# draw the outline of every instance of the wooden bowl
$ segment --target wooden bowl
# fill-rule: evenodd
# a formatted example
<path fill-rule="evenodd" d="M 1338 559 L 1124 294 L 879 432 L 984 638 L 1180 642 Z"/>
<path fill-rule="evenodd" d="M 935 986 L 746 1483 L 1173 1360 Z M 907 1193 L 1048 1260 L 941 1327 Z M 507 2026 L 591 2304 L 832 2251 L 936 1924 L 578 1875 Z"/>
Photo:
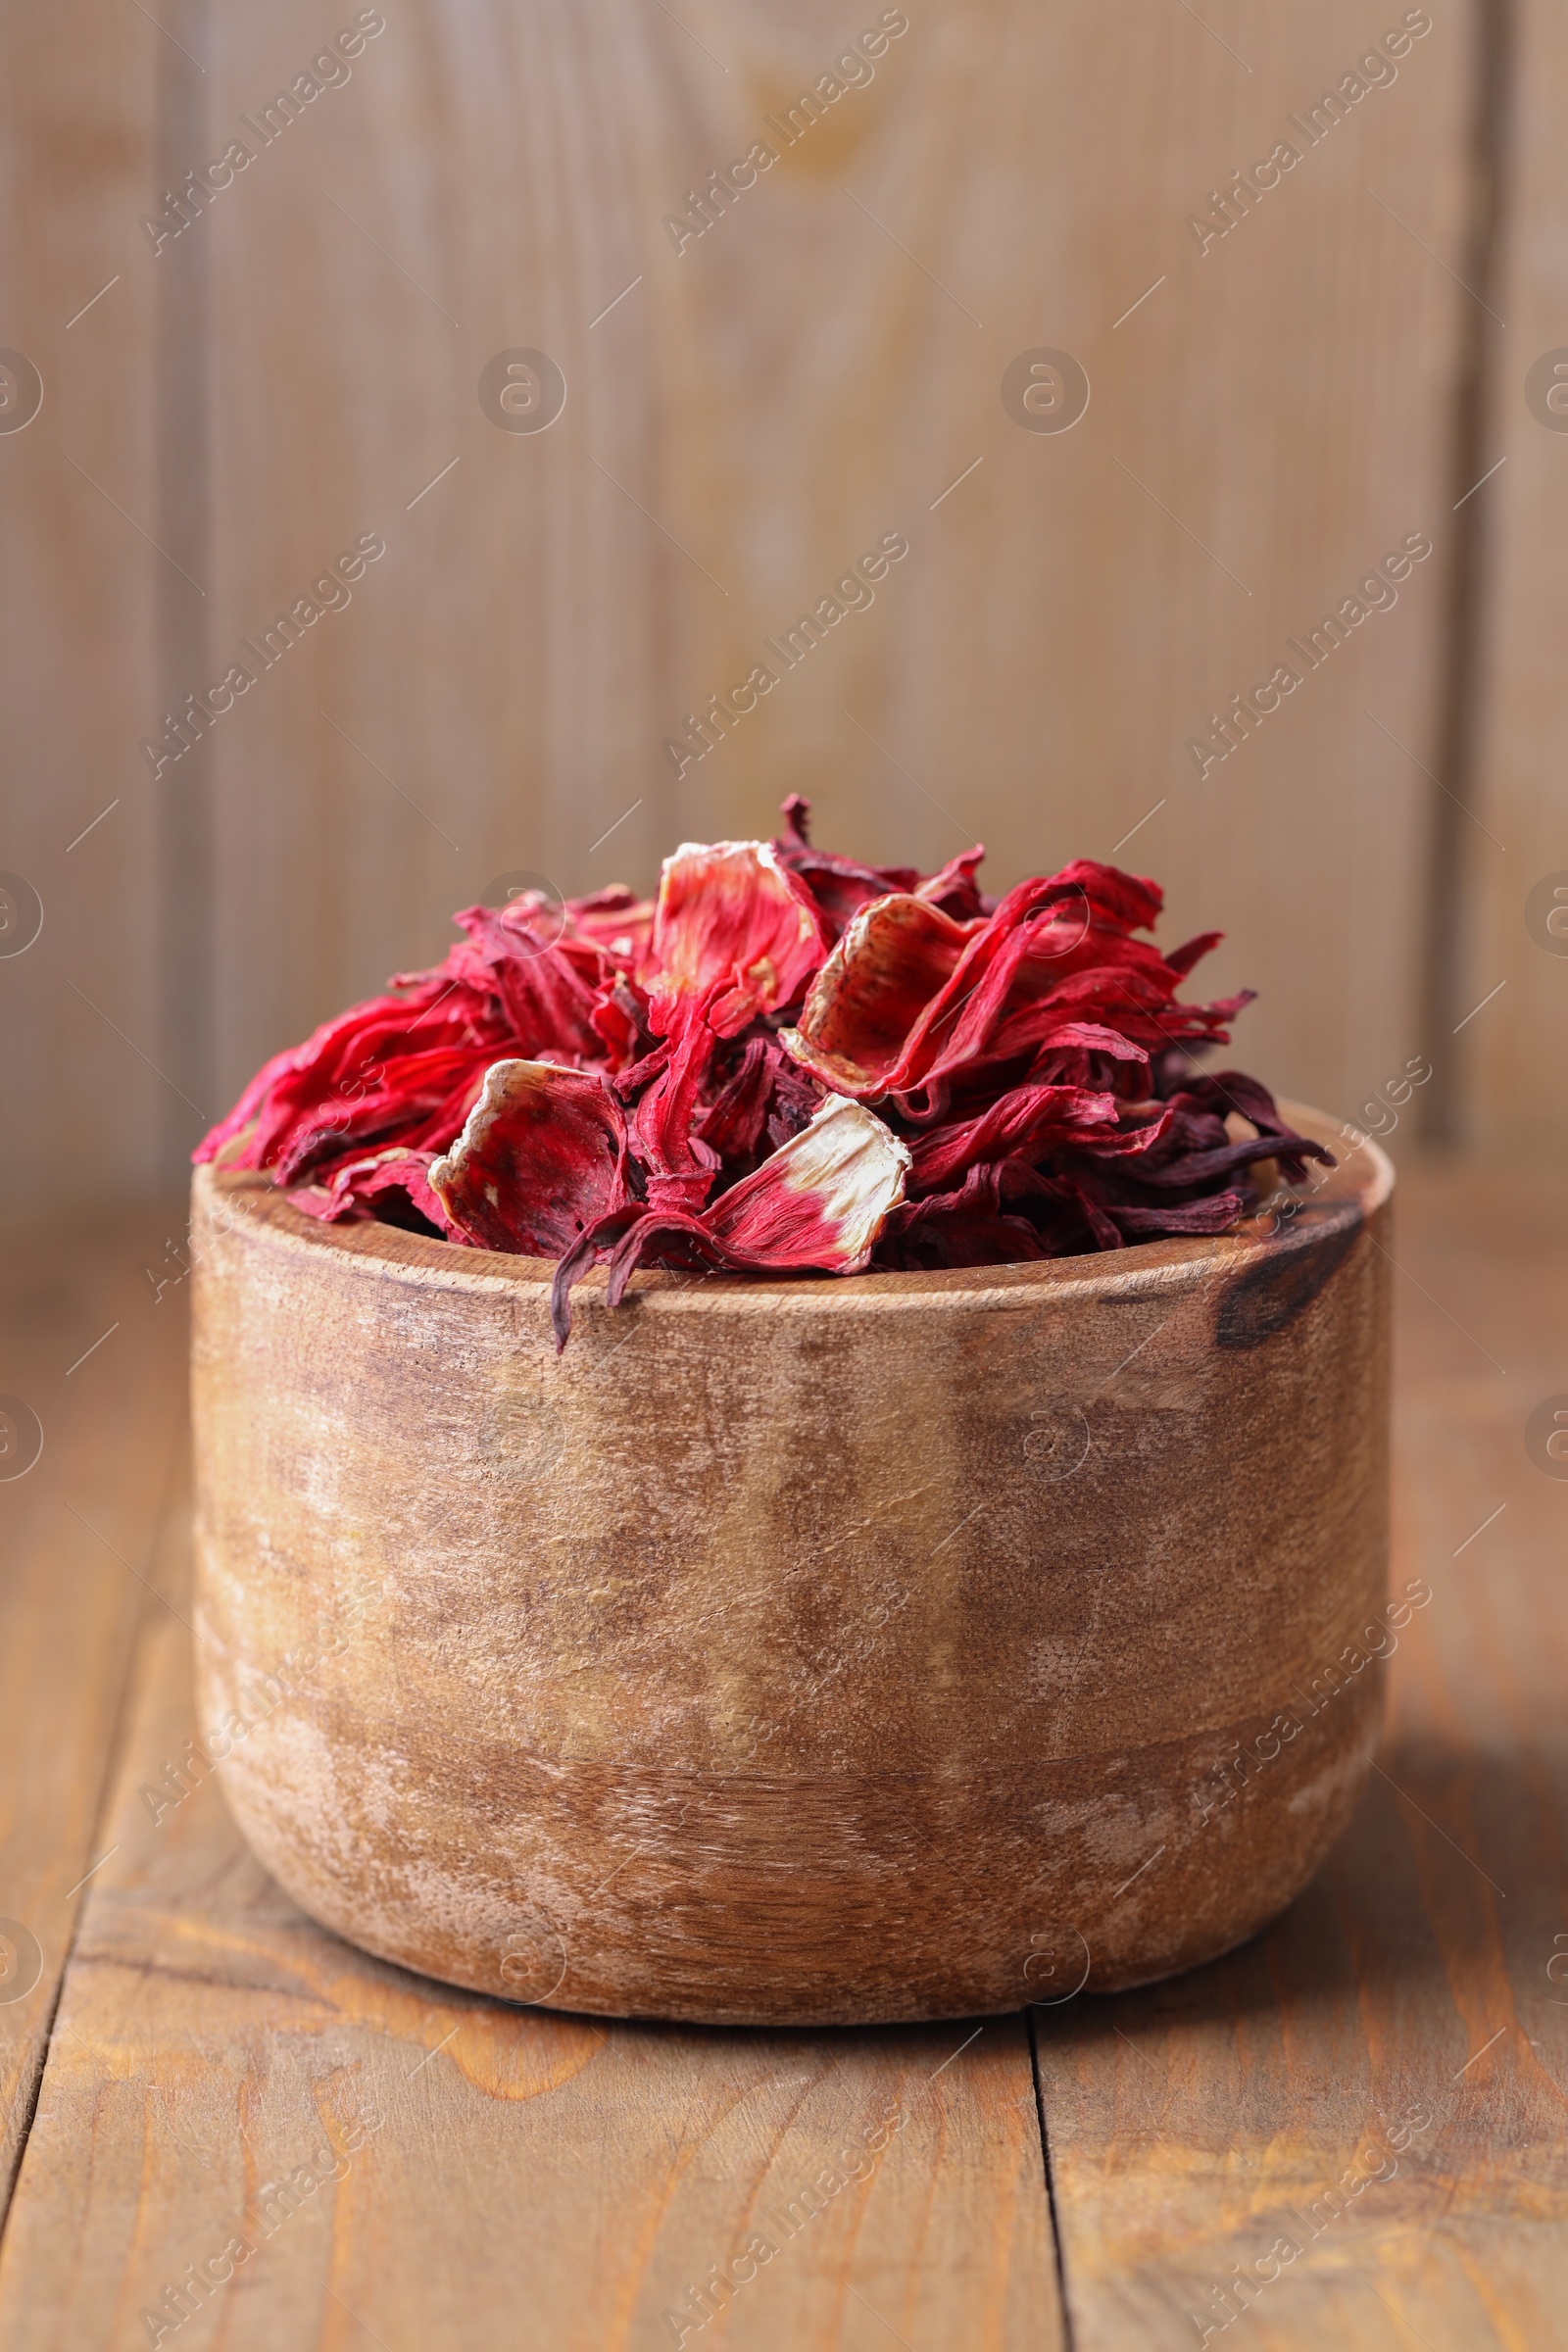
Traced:
<path fill-rule="evenodd" d="M 1303 1886 L 1355 1805 L 1379 1732 L 1386 1627 L 1389 1162 L 1368 1143 L 1277 1224 L 1023 1267 L 815 1281 L 642 1275 L 617 1312 L 587 1283 L 563 1358 L 549 1337 L 547 1263 L 460 1249 L 373 1224 L 323 1228 L 255 1178 L 196 1176 L 199 1719 L 235 1817 L 262 1860 L 310 1914 L 378 1956 L 494 1995 L 592 2013 L 799 2025 L 976 2015 L 1143 1983 L 1218 1955 L 1271 1919 Z M 1335 1137 L 1320 1115 L 1292 1109 L 1303 1132 Z"/>

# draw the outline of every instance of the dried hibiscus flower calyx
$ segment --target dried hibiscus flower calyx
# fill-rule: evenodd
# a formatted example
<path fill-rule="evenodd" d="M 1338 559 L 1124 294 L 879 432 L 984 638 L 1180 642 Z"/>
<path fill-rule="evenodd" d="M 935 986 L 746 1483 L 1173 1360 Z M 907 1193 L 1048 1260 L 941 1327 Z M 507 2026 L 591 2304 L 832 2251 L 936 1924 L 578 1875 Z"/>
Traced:
<path fill-rule="evenodd" d="M 570 1248 L 584 1228 L 626 1202 L 627 1131 L 620 1107 L 601 1075 L 514 1058 L 494 1063 L 486 1074 L 482 1093 L 449 1152 L 429 1167 L 428 1183 L 458 1233 L 485 1249 L 554 1258 Z"/>
<path fill-rule="evenodd" d="M 910 1164 L 909 1150 L 879 1117 L 844 1097 L 831 1095 L 804 1127 L 711 1204 L 699 1222 L 715 1250 L 755 1265 L 854 1273 L 865 1268 L 887 1212 L 902 1199 Z"/>
<path fill-rule="evenodd" d="M 705 996 L 710 1023 L 717 1036 L 733 1035 L 753 1017 L 796 1002 L 828 950 L 820 916 L 808 892 L 782 864 L 768 843 L 743 842 L 709 845 L 685 844 L 664 861 L 653 926 L 646 981 L 656 997 Z"/>
<path fill-rule="evenodd" d="M 695 1265 L 729 1272 L 848 1274 L 864 1270 L 889 1213 L 902 1200 L 910 1165 L 909 1151 L 882 1120 L 843 1096 L 829 1096 L 808 1124 L 699 1215 L 675 1210 L 624 1208 L 602 1219 L 558 1266 L 551 1304 L 559 1348 L 570 1328 L 569 1296 L 573 1284 L 601 1254 L 610 1257 L 608 1303 L 616 1305 L 638 1264 Z"/>
<path fill-rule="evenodd" d="M 442 1200 L 429 1187 L 429 1168 L 436 1154 L 396 1146 L 364 1157 L 340 1163 L 323 1183 L 308 1183 L 290 1190 L 289 1199 L 304 1212 L 329 1222 L 371 1219 L 461 1241 L 466 1237 L 456 1232 Z"/>
<path fill-rule="evenodd" d="M 892 1091 L 907 1041 L 924 1011 L 952 979 L 972 935 L 984 922 L 960 922 L 911 893 L 895 893 L 860 907 L 812 983 L 798 1027 L 782 1032 L 782 1043 L 803 1066 L 837 1091 L 865 1099 Z"/>
<path fill-rule="evenodd" d="M 922 877 L 916 867 L 877 868 L 813 847 L 807 833 L 810 803 L 795 793 L 782 804 L 785 831 L 769 845 L 780 862 L 807 884 L 830 939 L 835 941 L 860 907 L 891 894 L 915 895 L 960 919 L 991 912 L 993 904 L 980 893 L 975 876 L 986 852 L 981 844 L 962 854 L 932 875 Z"/>
<path fill-rule="evenodd" d="M 655 1027 L 665 1026 L 666 1051 L 648 1056 L 649 1063 L 662 1062 L 633 1113 L 633 1129 L 638 1166 L 644 1175 L 647 1199 L 653 1206 L 694 1211 L 704 1206 L 720 1164 L 720 1153 L 693 1129 L 702 1107 L 705 1084 L 719 1041 L 708 1016 L 713 999 L 727 990 L 722 979 L 696 998 L 660 1000 L 654 1010 Z"/>
<path fill-rule="evenodd" d="M 808 803 L 792 795 L 777 840 L 683 844 L 664 863 L 654 901 L 618 885 L 567 902 L 537 890 L 455 916 L 462 937 L 434 970 L 404 974 L 266 1065 L 195 1156 L 270 1173 L 302 1211 L 324 1222 L 373 1218 L 452 1243 L 557 1260 L 552 1319 L 564 1339 L 573 1283 L 604 1262 L 612 1305 L 639 1264 L 779 1276 L 1019 1262 L 1229 1231 L 1276 1181 L 1298 1185 L 1325 1147 L 1295 1132 L 1262 1083 L 1237 1070 L 1201 1068 L 1250 995 L 1186 1002 L 1190 974 L 1221 938 L 1211 931 L 1166 951 L 1153 942 L 1163 896 L 1152 880 L 1082 858 L 988 899 L 978 888 L 979 847 L 930 874 L 818 851 L 807 835 Z"/>

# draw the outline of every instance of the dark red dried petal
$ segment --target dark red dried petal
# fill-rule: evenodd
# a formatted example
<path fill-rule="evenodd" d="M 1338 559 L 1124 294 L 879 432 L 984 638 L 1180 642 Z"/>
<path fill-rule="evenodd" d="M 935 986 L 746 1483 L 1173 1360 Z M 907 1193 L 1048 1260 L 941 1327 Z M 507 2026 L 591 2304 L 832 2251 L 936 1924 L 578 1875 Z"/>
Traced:
<path fill-rule="evenodd" d="M 1215 1235 L 1230 1229 L 1251 1204 L 1238 1192 L 1227 1190 L 1193 1202 L 1151 1206 L 1108 1204 L 1105 1213 L 1125 1236 L 1135 1240 L 1166 1236 Z"/>
<path fill-rule="evenodd" d="M 930 876 L 922 877 L 917 868 L 894 867 L 878 868 L 813 847 L 806 832 L 810 804 L 805 797 L 794 793 L 782 804 L 785 830 L 771 845 L 781 861 L 807 884 L 822 915 L 829 939 L 835 942 L 859 908 L 889 894 L 913 894 L 962 921 L 991 912 L 992 905 L 979 890 L 975 873 L 985 855 L 983 844 L 974 846 Z"/>
<path fill-rule="evenodd" d="M 570 1294 L 577 1281 L 608 1253 L 628 1228 L 646 1217 L 647 1211 L 641 1202 L 632 1201 L 606 1212 L 588 1224 L 563 1253 L 556 1266 L 551 1293 L 551 1320 L 558 1355 L 564 1349 L 571 1330 Z"/>
<path fill-rule="evenodd" d="M 815 982 L 797 1029 L 783 1034 L 786 1047 L 826 1083 L 869 1101 L 891 1096 L 911 1108 L 941 1080 L 1032 1055 L 1057 1029 L 1075 1021 L 1096 1021 L 1148 1048 L 1190 1037 L 1207 1042 L 1224 1037 L 1223 1023 L 1245 999 L 1200 1008 L 1174 1003 L 1177 974 L 1152 944 L 1131 938 L 1131 926 L 1153 921 L 1161 899 L 1153 883 L 1082 859 L 1055 876 L 1017 884 L 968 939 L 943 985 L 928 996 L 896 1043 L 900 1006 L 892 993 L 878 986 L 884 951 L 876 906 L 862 911 Z"/>
<path fill-rule="evenodd" d="M 1070 1086 L 1026 1085 L 1007 1092 L 976 1117 L 923 1131 L 912 1143 L 911 1194 L 917 1196 L 947 1190 L 970 1168 L 1016 1153 L 1029 1157 L 1068 1145 L 1119 1140 L 1117 1098 Z"/>
<path fill-rule="evenodd" d="M 776 1065 L 783 1057 L 773 1040 L 759 1036 L 746 1041 L 741 1064 L 704 1112 L 694 1132 L 718 1154 L 721 1162 L 752 1157 L 762 1136 Z"/>
<path fill-rule="evenodd" d="M 921 880 L 917 868 L 875 868 L 836 854 L 815 849 L 806 835 L 810 804 L 805 797 L 794 793 L 782 804 L 785 831 L 770 844 L 780 862 L 806 884 L 819 912 L 827 939 L 833 943 L 861 906 L 892 892 L 912 892 Z"/>
<path fill-rule="evenodd" d="M 588 1225 L 626 1202 L 627 1134 L 619 1107 L 603 1077 L 526 1059 L 497 1061 L 486 1074 L 482 1094 L 450 1152 L 430 1166 L 429 1183 L 455 1225 L 482 1248 L 554 1258 L 569 1248 Z"/>
<path fill-rule="evenodd" d="M 428 1174 L 435 1152 L 395 1148 L 340 1164 L 326 1180 L 295 1188 L 289 1195 L 294 1203 L 306 1213 L 329 1222 L 372 1218 L 462 1242 L 466 1239 L 452 1223 L 443 1200 L 430 1189 Z"/>
<path fill-rule="evenodd" d="M 988 901 L 978 887 L 977 870 L 986 856 L 984 845 L 976 844 L 972 849 L 956 857 L 935 873 L 917 882 L 913 894 L 960 921 L 968 921 L 994 912 L 994 902 Z"/>
<path fill-rule="evenodd" d="M 996 1164 L 970 1167 L 960 1188 L 904 1202 L 892 1211 L 875 1254 L 875 1264 L 897 1270 L 933 1269 L 1034 1261 L 1051 1254 L 1029 1218 L 1004 1213 L 1001 1169 Z"/>

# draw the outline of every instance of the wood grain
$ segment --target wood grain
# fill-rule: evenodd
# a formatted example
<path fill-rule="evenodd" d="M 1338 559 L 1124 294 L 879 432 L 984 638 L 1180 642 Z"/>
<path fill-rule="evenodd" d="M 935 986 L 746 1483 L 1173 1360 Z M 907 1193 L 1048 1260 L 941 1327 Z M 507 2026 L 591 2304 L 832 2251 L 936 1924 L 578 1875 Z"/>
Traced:
<path fill-rule="evenodd" d="M 1075 2342 L 1086 2352 L 1128 2343 L 1219 2342 L 1226 2306 L 1212 2301 L 1240 2265 L 1252 2282 L 1246 2329 L 1278 2352 L 1331 2341 L 1381 2351 L 1420 2339 L 1442 2352 L 1565 2341 L 1568 2037 L 1561 2015 L 1568 1936 L 1560 1559 L 1568 1486 L 1541 1473 L 1523 1444 L 1528 1410 L 1562 1380 L 1557 1332 L 1568 1285 L 1559 1183 L 1406 1180 L 1398 1261 L 1400 1378 L 1394 1583 L 1419 1575 L 1435 1594 L 1401 1636 L 1382 1767 L 1349 1833 L 1310 1890 L 1248 1950 L 1150 1994 L 1038 2016 L 1038 2047 Z M 1410 2126 L 1402 2154 L 1390 2135 Z"/>
<path fill-rule="evenodd" d="M 157 996 L 158 809 L 136 741 L 154 714 L 159 527 L 154 385 L 158 287 L 151 251 L 137 224 L 153 174 L 157 32 L 146 14 L 113 0 L 67 0 L 50 12 L 7 11 L 0 31 L 5 134 L 0 151 L 9 230 L 0 253 L 0 345 L 22 352 L 43 378 L 43 406 L 24 429 L 0 431 L 0 700 L 7 713 L 6 758 L 0 783 L 0 868 L 21 874 L 43 903 L 43 931 L 22 955 L 0 954 L 0 1081 L 12 1142 L 0 1164 L 0 1200 L 36 1209 L 155 1184 L 163 1099 Z"/>
<path fill-rule="evenodd" d="M 221 1756 L 265 1693 L 300 1684 L 286 1738 L 233 1740 L 228 1799 L 260 1857 L 312 1915 L 383 1957 L 464 1985 L 600 2014 L 807 2027 L 1006 2012 L 1041 1994 L 1140 1984 L 1231 1948 L 1297 1893 L 1350 1814 L 1378 1737 L 1383 1670 L 1356 1648 L 1386 1609 L 1389 1164 L 1372 1145 L 1328 1169 L 1280 1231 L 1273 1209 L 1228 1235 L 1019 1266 L 775 1282 L 648 1276 L 613 1313 L 596 1277 L 560 1356 L 547 1319 L 549 1264 L 381 1229 L 322 1226 L 252 1177 L 198 1172 L 195 1350 L 200 1701 L 209 1743 Z M 1306 1136 L 1333 1135 L 1317 1113 L 1283 1105 Z"/>
<path fill-rule="evenodd" d="M 1545 406 L 1554 357 L 1568 350 L 1561 252 L 1550 227 L 1564 205 L 1566 166 L 1554 127 L 1568 75 L 1568 26 L 1548 0 L 1518 0 L 1513 10 L 1516 56 L 1505 155 L 1506 261 L 1495 306 L 1506 325 L 1486 320 L 1491 366 L 1488 466 L 1500 468 L 1478 496 L 1488 502 L 1483 659 L 1485 720 L 1467 847 L 1460 953 L 1465 983 L 1456 1020 L 1491 996 L 1452 1048 L 1462 1054 L 1470 1132 L 1477 1137 L 1506 1131 L 1559 1142 L 1568 1129 L 1568 898 L 1553 901 L 1551 876 L 1568 883 L 1568 828 L 1560 780 L 1568 734 L 1558 662 L 1545 651 L 1558 609 L 1558 551 L 1568 514 L 1568 419 Z"/>
<path fill-rule="evenodd" d="M 184 1458 L 183 1365 L 188 1330 L 177 1291 L 155 1305 L 140 1263 L 162 1263 L 165 1227 L 142 1214 L 107 1220 L 89 1240 L 60 1227 L 25 1229 L 7 1245 L 0 1300 L 0 1391 L 23 1399 L 42 1426 L 43 1450 L 30 1470 L 0 1485 L 0 1901 L 4 1940 L 0 1994 L 0 2210 L 5 2204 L 24 2142 L 60 1984 L 82 1901 L 79 1884 L 102 1850 L 92 1844 L 133 1634 L 144 1608 L 163 1608 L 156 1596 L 189 1471 L 170 1494 L 171 1466 Z"/>
<path fill-rule="evenodd" d="M 153 1823 L 144 1796 L 194 1735 L 183 1636 L 153 1626 L 143 1647 L 138 1701 L 106 1832 L 119 1850 L 92 1885 L 0 2269 L 0 2339 L 17 2352 L 148 2340 L 141 2314 L 237 2236 L 253 2251 L 178 2331 L 180 2346 L 452 2346 L 453 2352 L 554 2343 L 568 2352 L 697 2342 L 865 2352 L 889 2336 L 1001 2352 L 1057 2346 L 1051 2234 L 1027 2038 L 1019 2019 L 847 2037 L 622 2027 L 490 2003 L 371 1961 L 305 1920 L 247 1854 L 210 1778 Z M 268 2190 L 302 2165 L 336 2175 L 285 2208 Z M 698 2325 L 714 2267 L 740 2278 L 725 2316 Z"/>
<path fill-rule="evenodd" d="M 935 858 L 985 836 L 1000 879 L 1114 849 L 1169 881 L 1172 929 L 1228 928 L 1215 982 L 1259 987 L 1242 1057 L 1290 1091 L 1348 1110 L 1416 1050 L 1416 952 L 1447 514 L 1446 441 L 1457 288 L 1444 270 L 1462 205 L 1466 8 L 1438 24 L 1229 236 L 1200 254 L 1187 220 L 1234 166 L 1265 154 L 1386 27 L 1351 0 L 1294 10 L 980 5 L 911 12 L 908 32 L 702 237 L 677 254 L 662 221 L 843 48 L 842 11 L 598 0 L 586 9 L 392 11 L 352 71 L 265 150 L 205 220 L 215 283 L 214 645 L 269 624 L 362 529 L 384 533 L 388 552 L 214 730 L 220 924 L 216 1008 L 223 1089 L 386 973 L 442 952 L 449 909 L 504 870 L 537 868 L 567 892 L 651 875 L 675 841 L 765 831 L 786 789 L 815 795 L 820 835 L 862 854 Z M 662 744 L 889 529 L 912 550 L 713 753 L 676 778 Z M 1200 783 L 1185 744 L 1411 532 L 1437 549 L 1245 746 Z M 218 11 L 212 105 L 226 127 L 300 71 L 323 36 L 318 13 L 290 0 L 266 12 Z M 1037 345 L 1065 346 L 1089 371 L 1091 407 L 1070 433 L 1023 431 L 1001 405 L 1004 368 Z M 561 419 L 536 436 L 497 430 L 475 392 L 491 355 L 520 345 L 552 352 L 569 384 Z"/>

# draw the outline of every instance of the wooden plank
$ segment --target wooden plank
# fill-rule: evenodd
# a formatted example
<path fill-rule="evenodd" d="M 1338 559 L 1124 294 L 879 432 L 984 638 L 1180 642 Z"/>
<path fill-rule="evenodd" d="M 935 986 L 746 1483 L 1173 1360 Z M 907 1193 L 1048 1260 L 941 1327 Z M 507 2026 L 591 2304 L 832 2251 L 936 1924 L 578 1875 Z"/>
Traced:
<path fill-rule="evenodd" d="M 1325 1872 L 1276 1927 L 1226 1962 L 1147 1993 L 1039 2016 L 1038 2043 L 1069 2305 L 1079 2352 L 1129 2342 L 1216 2342 L 1246 2302 L 1250 2340 L 1273 2347 L 1430 2345 L 1437 2352 L 1563 2343 L 1568 2297 L 1568 2037 L 1562 2014 L 1568 1933 L 1561 1749 L 1564 1624 L 1559 1570 L 1568 1486 L 1541 1472 L 1524 1444 L 1528 1411 L 1562 1382 L 1558 1334 L 1568 1283 L 1560 1182 L 1408 1173 L 1396 1288 L 1402 1324 L 1394 1589 L 1423 1579 L 1432 1595 L 1397 1636 L 1383 1773 Z"/>
<path fill-rule="evenodd" d="M 0 1380 L 7 1425 L 0 1497 L 0 2211 L 8 2198 L 29 2119 L 61 1977 L 82 1900 L 77 1884 L 93 1862 L 106 1769 L 134 1630 L 144 1606 L 157 1608 L 154 1543 L 176 1446 L 183 1445 L 185 1321 L 176 1291 L 156 1305 L 140 1262 L 162 1262 L 165 1223 L 145 1211 L 80 1226 L 23 1230 L 6 1247 L 0 1300 Z M 42 1435 L 32 1467 L 15 1473 Z"/>
<path fill-rule="evenodd" d="M 454 2352 L 551 2343 L 572 2352 L 682 2342 L 869 2351 L 895 2333 L 921 2347 L 1052 2348 L 1060 2343 L 1052 2241 L 1027 2036 L 1021 2019 L 857 2034 L 740 2034 L 613 2025 L 489 2003 L 369 1960 L 305 1920 L 242 1848 L 210 1775 L 177 1803 L 157 1792 L 193 1736 L 183 1629 L 151 1625 L 106 1844 L 117 1849 L 91 1885 L 0 2266 L 0 2339 L 17 2351 L 148 2339 L 178 2313 L 166 2296 L 237 2238 L 253 2250 L 179 2328 L 181 2347 L 438 2343 Z M 740 2282 L 706 2326 L 694 2291 L 711 2287 L 715 2268 Z M 268 2209 L 270 2183 L 293 2175 L 299 2210 Z"/>
<path fill-rule="evenodd" d="M 117 1184 L 145 1191 L 156 1179 L 162 1101 L 154 935 L 159 852 L 157 808 L 136 742 L 153 717 L 159 527 L 153 419 L 158 279 L 139 221 L 153 172 L 157 32 L 147 13 L 107 0 L 66 0 L 47 12 L 6 10 L 0 27 L 5 131 L 0 150 L 9 230 L 0 253 L 0 345 L 22 354 L 34 375 L 0 362 L 0 703 L 7 713 L 7 753 L 0 804 L 0 865 L 25 882 L 16 911 L 0 904 L 0 1088 L 16 1146 L 0 1167 L 0 1198 L 34 1206 L 104 1198 Z M 42 932 L 17 953 L 42 905 Z M 26 421 L 34 378 L 43 404 Z"/>
<path fill-rule="evenodd" d="M 1228 926 L 1214 984 L 1258 986 L 1245 1057 L 1298 1097 L 1348 1108 L 1416 1050 L 1417 933 L 1448 528 L 1449 388 L 1459 292 L 1447 273 L 1463 205 L 1467 7 L 1444 12 L 1317 140 L 1289 127 L 1389 29 L 1352 0 L 1286 11 L 959 3 L 910 24 L 702 235 L 677 250 L 663 221 L 844 50 L 837 12 L 599 0 L 589 9 L 399 15 L 256 156 L 204 219 L 215 292 L 214 668 L 299 599 L 363 530 L 387 548 L 214 727 L 221 963 L 217 1009 L 223 1089 L 389 970 L 440 953 L 451 907 L 502 871 L 537 868 L 566 892 L 652 874 L 676 839 L 766 830 L 784 791 L 813 793 L 821 836 L 863 854 L 938 858 L 983 834 L 999 878 L 1116 848 L 1169 881 L 1172 930 Z M 911 550 L 705 758 L 676 772 L 662 747 L 891 530 Z M 306 68 L 322 35 L 304 0 L 217 15 L 213 121 L 232 128 Z M 1088 371 L 1091 405 L 1068 433 L 1025 431 L 999 393 L 1005 368 L 1038 346 L 1065 347 Z M 476 392 L 485 366 L 519 346 L 553 354 L 569 387 L 560 419 L 538 434 L 500 430 Z M 1411 533 L 1435 549 L 1316 668 L 1288 651 Z M 1302 685 L 1200 782 L 1187 745 L 1236 694 L 1294 660 Z M 1230 170 L 1294 139 L 1300 161 L 1205 251 L 1189 224 Z"/>
<path fill-rule="evenodd" d="M 1460 954 L 1464 978 L 1456 1021 L 1491 997 L 1461 1033 L 1471 1134 L 1561 1139 L 1568 1130 L 1568 898 L 1556 898 L 1556 883 L 1568 884 L 1568 845 L 1561 779 L 1568 751 L 1568 718 L 1560 686 L 1560 547 L 1568 516 L 1568 442 L 1558 365 L 1568 365 L 1560 245 L 1550 225 L 1560 218 L 1568 181 L 1559 128 L 1568 76 L 1568 23 L 1550 0 L 1516 0 L 1510 9 L 1515 54 L 1504 153 L 1505 258 L 1494 305 L 1507 329 L 1488 320 L 1491 367 L 1486 466 L 1496 469 L 1483 492 L 1490 526 L 1484 550 L 1488 595 L 1480 659 L 1485 690 L 1483 736 L 1469 808 L 1494 840 L 1467 822 Z"/>

